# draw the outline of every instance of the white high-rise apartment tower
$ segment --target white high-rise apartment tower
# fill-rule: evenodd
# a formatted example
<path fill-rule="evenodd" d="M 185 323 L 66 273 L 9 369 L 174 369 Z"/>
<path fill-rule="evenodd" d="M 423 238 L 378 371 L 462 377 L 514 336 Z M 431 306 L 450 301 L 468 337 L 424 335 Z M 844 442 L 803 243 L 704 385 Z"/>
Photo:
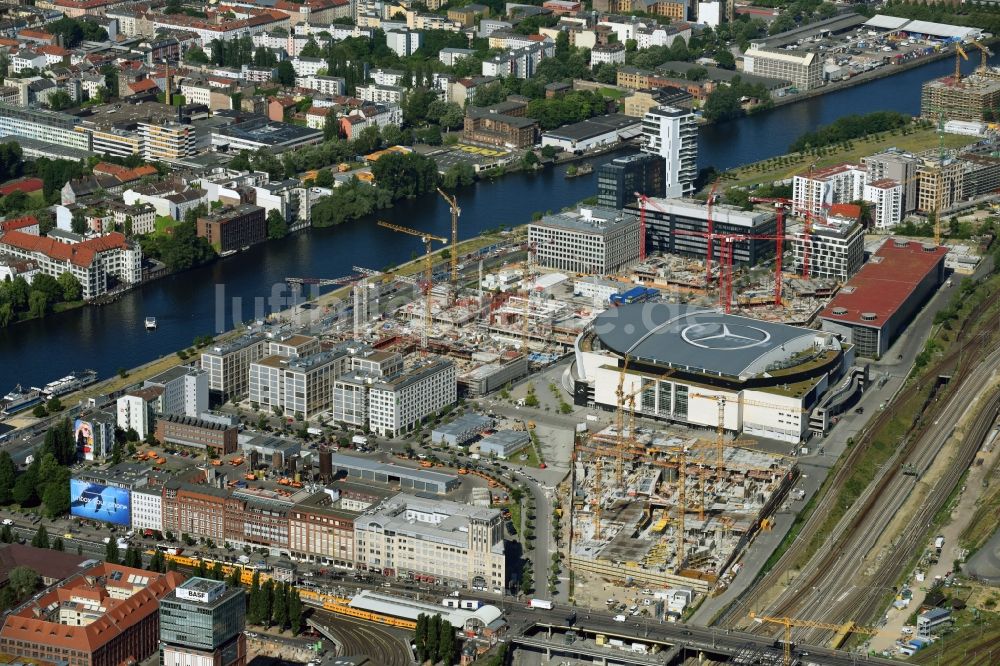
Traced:
<path fill-rule="evenodd" d="M 643 118 L 642 127 L 644 152 L 660 156 L 665 159 L 665 198 L 673 198 L 692 195 L 697 174 L 697 128 L 694 114 L 689 111 L 668 106 L 659 106 L 649 110 Z"/>

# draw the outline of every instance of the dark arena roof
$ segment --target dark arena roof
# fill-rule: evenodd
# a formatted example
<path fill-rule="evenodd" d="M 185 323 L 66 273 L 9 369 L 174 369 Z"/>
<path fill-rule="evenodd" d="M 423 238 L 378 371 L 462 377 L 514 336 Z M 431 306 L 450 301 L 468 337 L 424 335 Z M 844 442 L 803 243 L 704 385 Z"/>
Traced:
<path fill-rule="evenodd" d="M 724 314 L 714 310 L 669 303 L 636 303 L 608 309 L 595 319 L 592 329 L 604 348 L 621 356 L 628 355 L 630 362 L 645 363 L 702 374 L 744 378 L 760 375 L 776 364 L 787 367 L 795 364 L 789 360 L 798 353 L 812 348 L 818 335 L 817 331 L 771 322 Z"/>

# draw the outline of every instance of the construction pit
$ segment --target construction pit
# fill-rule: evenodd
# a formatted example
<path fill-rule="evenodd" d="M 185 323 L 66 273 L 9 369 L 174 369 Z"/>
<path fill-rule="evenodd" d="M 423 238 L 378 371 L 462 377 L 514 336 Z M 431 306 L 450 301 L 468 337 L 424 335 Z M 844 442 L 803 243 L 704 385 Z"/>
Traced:
<path fill-rule="evenodd" d="M 625 429 L 620 439 L 614 426 L 593 435 L 586 444 L 579 445 L 573 471 L 571 568 L 613 582 L 654 587 L 685 588 L 704 595 L 725 587 L 735 573 L 734 566 L 759 529 L 768 527 L 769 518 L 795 484 L 798 472 L 793 459 L 747 448 L 748 440 L 725 441 L 720 462 L 718 441 L 706 441 L 679 429 Z"/>

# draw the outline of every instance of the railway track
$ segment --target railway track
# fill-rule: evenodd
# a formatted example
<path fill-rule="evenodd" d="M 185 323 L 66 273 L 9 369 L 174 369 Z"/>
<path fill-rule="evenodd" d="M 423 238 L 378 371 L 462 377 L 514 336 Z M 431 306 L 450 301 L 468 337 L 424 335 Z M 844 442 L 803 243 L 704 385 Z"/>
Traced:
<path fill-rule="evenodd" d="M 408 648 L 401 639 L 388 630 L 370 623 L 364 622 L 322 611 L 315 610 L 313 620 L 321 625 L 335 637 L 339 647 L 338 656 L 366 656 L 375 664 L 382 666 L 408 666 L 412 663 Z"/>
<path fill-rule="evenodd" d="M 762 593 L 780 585 L 781 580 L 806 551 L 822 526 L 859 461 L 865 456 L 872 442 L 872 435 L 888 424 L 895 415 L 892 405 L 905 404 L 914 398 L 921 389 L 920 383 L 912 382 L 901 389 L 887 409 L 880 411 L 860 435 L 841 465 L 837 467 L 826 491 L 804 525 L 802 530 L 773 568 L 763 576 L 717 619 L 718 624 L 731 627 L 741 625 L 751 610 L 757 609 Z M 975 323 L 990 308 L 1000 302 L 1000 291 L 978 304 L 966 320 L 966 324 L 957 332 L 955 348 L 935 364 L 934 371 L 938 376 L 952 373 L 951 386 L 961 385 L 973 370 L 967 360 L 988 340 L 990 331 L 974 333 Z M 929 426 L 918 418 L 904 440 L 904 444 L 883 467 L 880 473 L 855 503 L 825 543 L 836 544 L 854 523 L 863 506 L 869 506 L 884 490 L 889 478 L 886 473 L 892 470 L 898 471 L 898 461 L 912 456 L 921 437 Z M 936 449 L 933 455 L 928 454 L 920 457 L 921 469 L 925 469 L 936 454 Z M 878 535 L 868 535 L 868 541 L 873 544 L 878 539 Z M 884 596 L 880 593 L 874 596 L 881 600 Z"/>

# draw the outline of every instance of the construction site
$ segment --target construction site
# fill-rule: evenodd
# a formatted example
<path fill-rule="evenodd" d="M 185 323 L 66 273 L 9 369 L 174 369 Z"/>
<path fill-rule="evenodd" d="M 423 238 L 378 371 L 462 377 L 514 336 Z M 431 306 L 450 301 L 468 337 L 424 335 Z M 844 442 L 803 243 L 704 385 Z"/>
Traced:
<path fill-rule="evenodd" d="M 704 595 L 725 588 L 735 572 L 734 565 L 759 529 L 768 529 L 769 517 L 785 499 L 798 476 L 793 459 L 752 449 L 753 440 L 729 440 L 720 433 L 717 441 L 707 441 L 676 429 L 649 429 L 626 425 L 620 433 L 614 425 L 579 444 L 573 470 L 571 567 L 579 575 L 591 575 L 612 583 L 685 588 Z"/>

